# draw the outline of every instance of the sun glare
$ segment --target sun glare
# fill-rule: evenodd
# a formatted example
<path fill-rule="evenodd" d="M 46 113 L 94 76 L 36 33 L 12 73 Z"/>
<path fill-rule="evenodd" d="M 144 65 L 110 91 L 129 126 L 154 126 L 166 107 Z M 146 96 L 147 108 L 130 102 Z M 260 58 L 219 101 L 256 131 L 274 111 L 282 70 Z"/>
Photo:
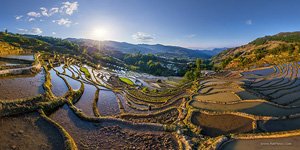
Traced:
<path fill-rule="evenodd" d="M 107 36 L 109 36 L 109 32 L 107 28 L 99 27 L 95 28 L 91 31 L 91 36 L 93 39 L 100 40 L 106 40 L 110 37 Z"/>

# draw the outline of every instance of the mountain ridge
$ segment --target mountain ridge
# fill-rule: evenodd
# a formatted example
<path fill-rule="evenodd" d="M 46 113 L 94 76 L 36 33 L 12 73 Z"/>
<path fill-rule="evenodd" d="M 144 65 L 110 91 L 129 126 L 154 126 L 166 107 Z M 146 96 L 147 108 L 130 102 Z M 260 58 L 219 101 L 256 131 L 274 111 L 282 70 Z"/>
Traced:
<path fill-rule="evenodd" d="M 83 45 L 84 45 L 88 47 L 93 50 L 100 49 L 109 51 L 109 50 L 113 51 L 117 51 L 125 53 L 130 53 L 155 54 L 164 57 L 180 57 L 193 58 L 197 58 L 208 59 L 217 54 L 223 50 L 225 50 L 225 48 L 218 48 L 214 50 L 198 50 L 186 48 L 178 46 L 165 45 L 161 44 L 132 44 L 127 42 L 109 41 L 100 41 L 89 39 L 79 38 L 81 39 L 73 38 L 67 38 L 65 39 L 78 44 Z"/>

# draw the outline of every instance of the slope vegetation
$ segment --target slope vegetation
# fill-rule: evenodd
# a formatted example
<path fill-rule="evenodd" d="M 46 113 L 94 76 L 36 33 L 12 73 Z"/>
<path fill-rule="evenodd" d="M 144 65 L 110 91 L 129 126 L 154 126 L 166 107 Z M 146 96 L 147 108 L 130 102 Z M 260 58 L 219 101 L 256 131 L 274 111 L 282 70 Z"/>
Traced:
<path fill-rule="evenodd" d="M 253 68 L 264 66 L 268 66 L 271 64 L 279 64 L 288 62 L 299 61 L 300 57 L 299 53 L 300 51 L 300 32 L 285 32 L 281 33 L 271 36 L 267 36 L 259 38 L 245 45 L 238 47 L 229 49 L 221 53 L 213 58 L 214 63 L 218 65 L 218 67 L 230 69 Z"/>

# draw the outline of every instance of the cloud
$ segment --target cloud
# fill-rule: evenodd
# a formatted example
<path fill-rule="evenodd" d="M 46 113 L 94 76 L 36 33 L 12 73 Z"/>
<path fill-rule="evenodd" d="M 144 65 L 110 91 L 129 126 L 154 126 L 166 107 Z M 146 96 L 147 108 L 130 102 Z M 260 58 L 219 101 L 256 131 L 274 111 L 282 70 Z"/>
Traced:
<path fill-rule="evenodd" d="M 16 16 L 15 18 L 16 20 L 20 20 L 23 16 L 21 14 L 20 16 Z"/>
<path fill-rule="evenodd" d="M 67 27 L 71 27 L 70 26 L 72 23 L 73 22 L 68 19 L 60 18 L 62 19 L 56 20 L 51 21 L 58 24 L 58 25 L 62 25 Z"/>
<path fill-rule="evenodd" d="M 79 6 L 78 2 L 74 2 L 64 1 L 66 2 L 62 2 L 60 6 L 56 7 L 48 8 L 44 7 L 40 7 L 40 11 L 31 11 L 29 12 L 25 15 L 23 16 L 28 16 L 24 19 L 22 19 L 23 17 L 22 15 L 18 16 L 15 16 L 15 19 L 18 20 L 22 20 L 31 22 L 35 20 L 39 20 L 37 18 L 49 17 L 55 14 L 60 12 L 62 14 L 72 15 L 75 11 L 77 11 Z M 61 19 L 52 21 L 60 25 L 64 25 L 64 26 L 68 27 L 73 23 L 68 19 Z M 42 20 L 40 19 L 40 21 L 44 21 Z"/>
<path fill-rule="evenodd" d="M 248 25 L 252 25 L 253 23 L 251 19 L 248 20 L 247 19 L 245 23 Z"/>
<path fill-rule="evenodd" d="M 35 21 L 35 18 L 29 18 L 28 21 L 30 22 Z"/>
<path fill-rule="evenodd" d="M 142 42 L 150 42 L 154 40 L 155 38 L 153 36 L 146 33 L 140 32 L 138 32 L 134 34 L 133 33 L 132 37 L 134 40 Z"/>
<path fill-rule="evenodd" d="M 192 38 L 196 37 L 196 34 L 190 34 L 185 36 L 187 38 Z"/>
<path fill-rule="evenodd" d="M 39 8 L 41 9 L 41 14 L 44 16 L 50 16 L 48 14 L 48 10 L 44 7 Z"/>
<path fill-rule="evenodd" d="M 56 32 L 52 32 L 53 35 L 56 35 Z"/>
<path fill-rule="evenodd" d="M 54 8 L 49 9 L 51 10 L 46 9 L 48 8 L 42 7 L 40 8 L 41 12 L 42 15 L 47 17 L 51 16 L 56 13 L 58 13 L 59 9 L 59 8 L 54 7 Z"/>
<path fill-rule="evenodd" d="M 20 29 L 19 27 L 18 31 L 19 33 L 26 34 L 32 34 L 37 35 L 42 33 L 43 31 L 39 28 L 34 28 L 27 30 L 29 29 Z"/>
<path fill-rule="evenodd" d="M 52 15 L 59 12 L 59 8 L 55 7 L 53 9 L 52 7 L 49 11 L 49 14 Z"/>
<path fill-rule="evenodd" d="M 36 12 L 35 12 L 31 11 L 33 12 L 28 12 L 27 15 L 31 17 L 41 17 L 41 14 Z"/>
<path fill-rule="evenodd" d="M 60 9 L 60 12 L 67 13 L 65 14 L 72 15 L 73 13 L 73 12 L 78 10 L 78 6 L 79 6 L 78 2 L 70 2 L 69 1 L 61 3 L 63 4 Z"/>

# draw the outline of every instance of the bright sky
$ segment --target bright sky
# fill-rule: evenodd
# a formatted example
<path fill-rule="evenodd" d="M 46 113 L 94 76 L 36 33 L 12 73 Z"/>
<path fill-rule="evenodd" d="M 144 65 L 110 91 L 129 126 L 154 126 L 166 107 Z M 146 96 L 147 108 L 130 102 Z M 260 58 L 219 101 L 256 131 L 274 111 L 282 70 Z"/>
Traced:
<path fill-rule="evenodd" d="M 157 43 L 187 47 L 200 48 L 227 47 L 236 46 L 247 43 L 258 37 L 266 35 L 275 34 L 279 32 L 296 31 L 300 31 L 300 13 L 299 8 L 300 4 L 300 0 L 192 0 L 84 0 L 66 1 L 44 0 L 1 0 L 0 19 L 0 30 L 6 28 L 11 32 L 46 35 L 64 38 L 70 37 L 81 38 L 89 38 L 99 40 L 112 40 L 133 43 L 146 43 L 155 44 Z"/>

